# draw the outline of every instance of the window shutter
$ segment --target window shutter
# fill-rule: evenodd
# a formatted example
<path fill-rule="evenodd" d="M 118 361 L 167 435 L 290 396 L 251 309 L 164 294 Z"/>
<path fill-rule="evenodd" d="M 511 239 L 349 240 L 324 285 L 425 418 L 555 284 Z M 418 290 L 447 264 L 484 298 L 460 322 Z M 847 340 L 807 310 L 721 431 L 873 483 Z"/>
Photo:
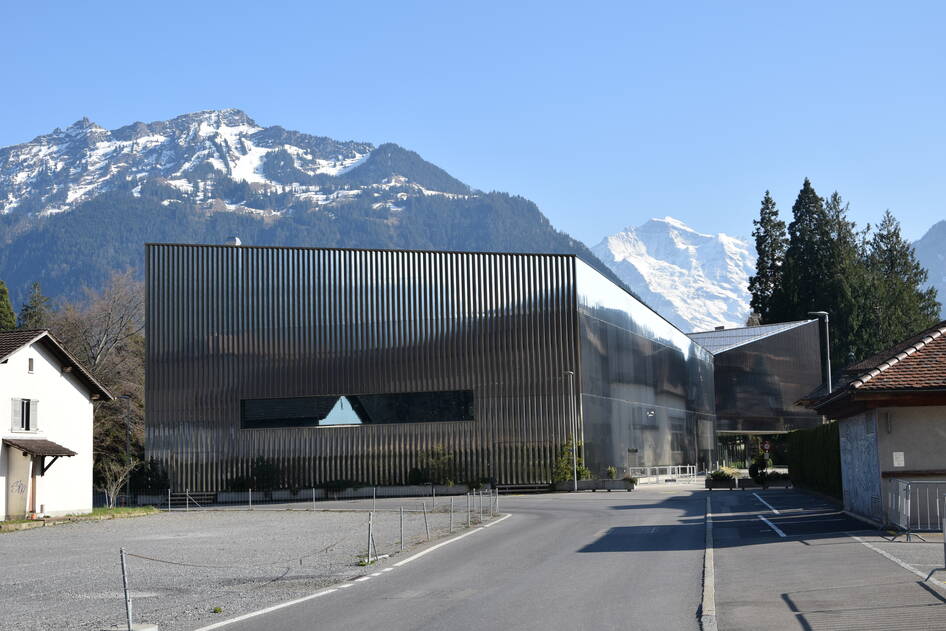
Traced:
<path fill-rule="evenodd" d="M 38 430 L 38 400 L 30 400 L 30 430 L 34 431 Z"/>
<path fill-rule="evenodd" d="M 20 399 L 15 398 L 10 401 L 12 401 L 11 430 L 21 430 L 21 403 Z"/>

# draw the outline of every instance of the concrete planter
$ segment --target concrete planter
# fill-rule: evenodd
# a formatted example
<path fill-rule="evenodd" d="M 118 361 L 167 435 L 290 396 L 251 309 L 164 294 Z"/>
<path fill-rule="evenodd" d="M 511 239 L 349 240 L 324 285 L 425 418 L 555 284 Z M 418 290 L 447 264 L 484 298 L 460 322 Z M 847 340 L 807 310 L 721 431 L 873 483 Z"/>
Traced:
<path fill-rule="evenodd" d="M 764 486 L 750 478 L 740 478 L 738 481 L 738 488 L 742 490 L 749 489 L 760 489 Z"/>
<path fill-rule="evenodd" d="M 635 484 L 624 480 L 599 479 L 595 480 L 579 480 L 577 487 L 579 491 L 590 491 L 605 490 L 610 491 L 614 490 L 629 491 L 635 489 Z M 565 492 L 571 491 L 575 488 L 572 480 L 555 483 L 554 490 Z"/>
<path fill-rule="evenodd" d="M 762 488 L 791 488 L 793 487 L 792 483 L 790 479 L 784 479 L 778 480 L 766 481 Z"/>
<path fill-rule="evenodd" d="M 714 480 L 707 478 L 705 481 L 705 488 L 709 490 L 718 489 L 722 489 L 733 490 L 735 487 L 735 479 L 721 480 Z"/>

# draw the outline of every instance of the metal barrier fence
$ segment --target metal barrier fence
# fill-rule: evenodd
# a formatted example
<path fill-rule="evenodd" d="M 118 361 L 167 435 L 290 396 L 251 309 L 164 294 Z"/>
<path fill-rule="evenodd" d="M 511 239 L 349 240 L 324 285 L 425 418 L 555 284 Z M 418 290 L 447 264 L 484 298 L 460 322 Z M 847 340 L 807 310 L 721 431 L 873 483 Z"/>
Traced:
<path fill-rule="evenodd" d="M 697 467 L 694 465 L 659 465 L 661 466 L 641 467 L 628 467 L 628 474 L 637 478 L 639 482 L 648 482 L 652 481 L 656 483 L 664 481 L 691 481 L 695 480 L 697 473 Z"/>
<path fill-rule="evenodd" d="M 251 508 L 271 504 L 310 504 L 314 506 L 321 502 L 371 500 L 376 503 L 377 499 L 392 498 L 426 498 L 434 507 L 442 498 L 462 496 L 472 492 L 479 492 L 479 489 L 471 489 L 466 485 L 407 485 L 392 487 L 372 486 L 338 489 L 313 488 L 292 490 L 285 489 L 262 491 L 258 490 L 203 492 L 197 492 L 187 489 L 183 492 L 173 492 L 169 489 L 161 493 L 143 493 L 117 496 L 117 504 L 121 506 L 153 506 L 162 510 L 190 510 L 223 506 L 236 508 L 241 507 Z"/>
<path fill-rule="evenodd" d="M 482 524 L 498 515 L 500 508 L 499 494 L 495 489 L 475 490 L 462 494 L 439 497 L 435 509 L 430 496 L 423 497 L 420 503 L 415 500 L 409 504 L 420 508 L 408 508 L 404 504 L 385 502 L 386 506 L 375 507 L 376 501 L 362 501 L 360 507 L 345 507 L 341 512 L 358 513 L 365 517 L 361 527 L 348 530 L 340 539 L 321 549 L 300 551 L 295 557 L 249 564 L 242 559 L 233 559 L 231 564 L 225 559 L 216 559 L 211 563 L 194 562 L 186 558 L 162 558 L 121 548 L 120 556 L 126 628 L 132 629 L 135 617 L 132 606 L 132 592 L 126 559 L 130 558 L 147 563 L 176 566 L 180 572 L 198 572 L 210 570 L 226 575 L 231 571 L 243 576 L 258 570 L 270 580 L 282 579 L 291 568 L 299 567 L 316 557 L 332 554 L 339 547 L 345 547 L 353 556 L 346 559 L 349 565 L 370 566 L 383 559 L 404 551 L 408 546 L 431 541 L 433 537 L 446 535 Z M 134 588 L 145 591 L 154 580 L 154 573 L 145 573 L 142 578 L 134 576 Z M 185 510 L 199 510 L 209 508 L 198 504 L 196 494 L 184 493 Z M 286 506 L 283 510 L 299 510 L 299 508 Z M 345 582 L 365 579 L 361 578 L 348 578 Z M 374 495 L 357 498 L 371 500 Z"/>
<path fill-rule="evenodd" d="M 940 529 L 946 516 L 946 480 L 931 481 L 923 480 L 907 480 L 897 479 L 888 484 L 887 492 L 886 521 L 907 535 L 908 539 L 914 532 L 932 532 Z"/>

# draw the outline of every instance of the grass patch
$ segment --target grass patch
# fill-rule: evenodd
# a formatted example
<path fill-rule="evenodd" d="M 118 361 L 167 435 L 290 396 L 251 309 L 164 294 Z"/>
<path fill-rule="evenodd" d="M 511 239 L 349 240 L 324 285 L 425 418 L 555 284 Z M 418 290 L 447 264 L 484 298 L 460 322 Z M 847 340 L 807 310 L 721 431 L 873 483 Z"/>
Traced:
<path fill-rule="evenodd" d="M 146 506 L 142 507 L 118 507 L 114 508 L 100 507 L 93 508 L 92 516 L 121 516 L 144 515 L 158 513 L 158 509 L 152 506 Z"/>

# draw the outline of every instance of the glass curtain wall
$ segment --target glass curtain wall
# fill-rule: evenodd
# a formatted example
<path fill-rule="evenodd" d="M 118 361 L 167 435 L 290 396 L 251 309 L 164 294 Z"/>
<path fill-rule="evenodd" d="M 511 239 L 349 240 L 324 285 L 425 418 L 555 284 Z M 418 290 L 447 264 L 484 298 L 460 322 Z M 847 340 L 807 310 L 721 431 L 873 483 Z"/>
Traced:
<path fill-rule="evenodd" d="M 595 476 L 604 476 L 608 465 L 624 471 L 629 467 L 694 464 L 704 469 L 714 464 L 715 434 L 713 360 L 711 355 L 668 322 L 585 263 L 576 259 L 576 280 L 581 374 L 580 396 L 586 464 Z"/>

